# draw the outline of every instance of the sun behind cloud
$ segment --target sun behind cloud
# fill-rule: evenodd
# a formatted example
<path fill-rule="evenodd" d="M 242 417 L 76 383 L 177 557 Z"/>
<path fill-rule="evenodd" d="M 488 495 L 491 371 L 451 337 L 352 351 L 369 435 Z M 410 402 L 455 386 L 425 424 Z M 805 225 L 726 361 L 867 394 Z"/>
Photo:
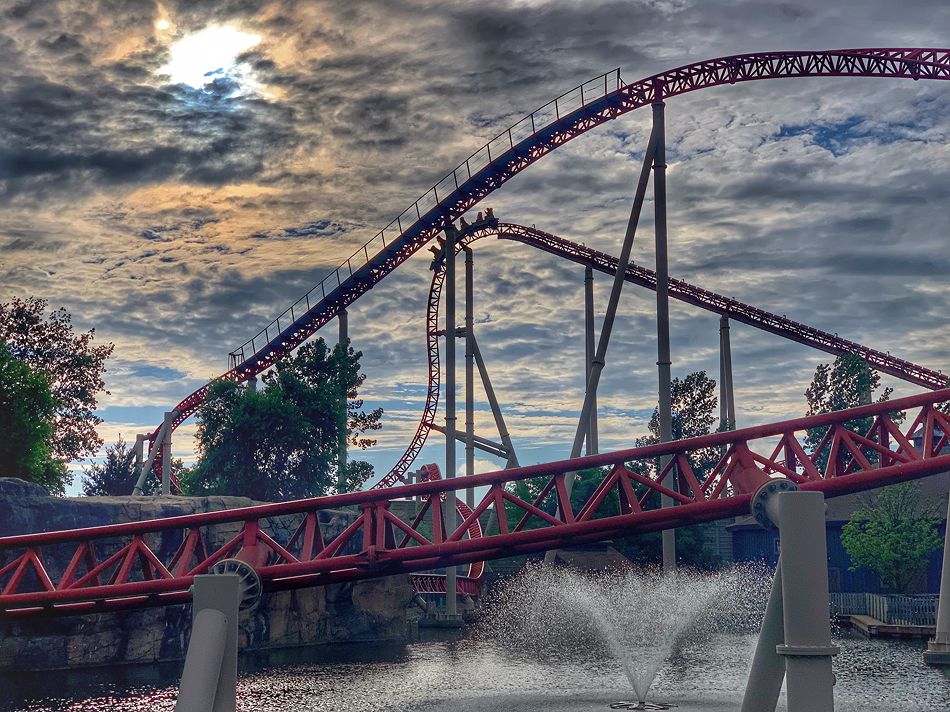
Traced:
<path fill-rule="evenodd" d="M 262 39 L 260 35 L 243 32 L 229 25 L 207 27 L 197 32 L 183 36 L 170 47 L 171 55 L 169 62 L 160 69 L 159 73 L 170 77 L 171 83 L 187 85 L 198 89 L 219 77 L 228 77 L 240 83 L 247 79 L 238 64 L 237 58 L 242 53 L 258 45 Z"/>

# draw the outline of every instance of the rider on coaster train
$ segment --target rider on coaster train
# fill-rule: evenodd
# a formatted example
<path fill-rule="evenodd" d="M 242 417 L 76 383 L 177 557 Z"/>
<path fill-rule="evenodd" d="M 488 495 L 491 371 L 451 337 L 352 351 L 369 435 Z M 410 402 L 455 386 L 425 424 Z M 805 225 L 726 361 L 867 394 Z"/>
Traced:
<path fill-rule="evenodd" d="M 442 236 L 435 238 L 438 244 L 430 246 L 429 250 L 434 256 L 432 262 L 429 269 L 435 271 L 440 270 L 445 257 L 444 252 L 445 240 Z M 474 223 L 470 225 L 462 215 L 459 220 L 461 230 L 476 226 L 480 224 L 495 220 L 493 208 L 488 207 L 484 214 L 480 211 L 478 212 Z M 450 224 L 450 229 L 455 230 L 454 224 Z"/>

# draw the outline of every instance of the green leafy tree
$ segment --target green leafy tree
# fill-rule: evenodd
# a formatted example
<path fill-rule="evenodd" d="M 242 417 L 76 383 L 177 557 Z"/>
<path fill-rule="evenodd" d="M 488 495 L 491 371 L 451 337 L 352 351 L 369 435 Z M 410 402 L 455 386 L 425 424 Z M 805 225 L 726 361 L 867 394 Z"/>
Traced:
<path fill-rule="evenodd" d="M 710 434 L 717 421 L 718 399 L 716 393 L 716 383 L 704 370 L 688 374 L 684 379 L 674 378 L 671 383 L 672 434 L 674 440 L 697 437 Z M 680 564 L 705 569 L 714 568 L 722 562 L 710 545 L 712 523 L 677 528 L 677 559 Z M 658 563 L 662 558 L 661 534 L 656 532 L 617 540 L 617 548 L 634 561 L 644 564 Z M 689 454 L 690 464 L 699 482 L 704 482 L 721 457 L 720 448 L 703 448 Z M 649 423 L 649 434 L 636 440 L 637 447 L 660 443 L 659 412 L 656 407 Z M 631 463 L 631 468 L 653 478 L 658 471 L 659 462 L 644 462 Z M 654 494 L 645 503 L 647 509 L 660 507 L 660 497 Z M 646 488 L 639 484 L 636 489 L 641 498 L 646 492 Z"/>
<path fill-rule="evenodd" d="M 68 462 L 95 454 L 103 442 L 95 429 L 102 420 L 94 414 L 98 395 L 105 387 L 103 376 L 106 360 L 113 351 L 113 344 L 94 345 L 95 330 L 79 333 L 74 332 L 70 314 L 62 308 L 48 312 L 46 300 L 31 297 L 24 300 L 15 297 L 10 303 L 0 304 L 0 341 L 6 342 L 13 357 L 26 363 L 32 371 L 45 377 L 56 406 L 50 445 L 52 456 L 48 461 L 51 470 L 45 476 L 53 491 L 62 492 L 71 479 L 64 465 Z"/>
<path fill-rule="evenodd" d="M 252 390 L 227 381 L 215 382 L 198 413 L 198 465 L 182 479 L 188 494 L 235 494 L 267 501 L 276 501 L 358 489 L 373 472 L 366 462 L 349 461 L 342 476 L 339 470 L 339 431 L 345 415 L 347 441 L 354 447 L 364 448 L 376 443 L 366 433 L 380 428 L 381 409 L 365 412 L 357 391 L 366 377 L 358 370 L 361 353 L 348 348 L 329 349 L 322 338 L 301 347 L 293 357 L 279 363 L 263 377 L 260 390 Z"/>
<path fill-rule="evenodd" d="M 864 361 L 854 354 L 845 354 L 836 358 L 833 365 L 821 364 L 817 367 L 813 380 L 805 393 L 808 405 L 807 416 L 823 414 L 869 404 L 880 385 L 880 376 Z M 825 427 L 807 430 L 805 444 L 808 452 L 814 453 L 821 443 L 829 428 Z M 845 428 L 865 436 L 873 421 L 871 417 L 845 423 Z M 818 455 L 815 462 L 821 470 L 827 465 L 828 451 L 825 447 Z M 887 402 L 894 390 L 888 387 L 883 390 L 877 402 Z M 877 456 L 868 448 L 864 453 L 872 458 Z M 900 414 L 894 414 L 899 421 Z"/>
<path fill-rule="evenodd" d="M 876 572 L 885 586 L 897 593 L 905 593 L 927 567 L 930 554 L 940 549 L 943 543 L 938 530 L 938 515 L 934 506 L 924 501 L 917 482 L 908 482 L 883 488 L 853 514 L 842 530 L 841 540 L 852 562 L 851 570 L 861 567 L 867 567 Z"/>
<path fill-rule="evenodd" d="M 83 494 L 87 496 L 129 496 L 137 480 L 134 448 L 130 447 L 120 435 L 114 444 L 106 447 L 104 459 L 100 462 L 93 463 L 83 469 Z M 143 486 L 143 494 L 150 495 L 156 493 L 160 488 L 160 479 L 156 477 L 148 477 Z M 182 459 L 172 459 L 172 474 L 180 479 L 186 471 Z"/>
<path fill-rule="evenodd" d="M 43 375 L 32 371 L 26 363 L 13 357 L 7 345 L 0 340 L 0 476 L 12 476 L 40 484 L 53 493 L 62 494 L 65 468 L 54 459 L 51 447 L 55 413 L 57 404 L 50 391 L 49 383 Z"/>

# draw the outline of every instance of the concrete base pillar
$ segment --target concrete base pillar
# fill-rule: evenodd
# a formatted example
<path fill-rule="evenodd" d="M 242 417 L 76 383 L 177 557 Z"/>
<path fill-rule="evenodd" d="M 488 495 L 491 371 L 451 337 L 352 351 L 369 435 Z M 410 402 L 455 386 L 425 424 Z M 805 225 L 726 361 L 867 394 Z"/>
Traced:
<path fill-rule="evenodd" d="M 193 588 L 193 624 L 175 712 L 235 712 L 238 650 L 238 625 L 240 590 L 240 578 L 234 574 L 196 576 Z"/>
<path fill-rule="evenodd" d="M 171 484 L 172 460 L 171 440 L 172 432 L 172 426 L 175 415 L 174 411 L 165 413 L 165 435 L 161 444 L 162 464 L 162 495 L 169 495 Z"/>
<path fill-rule="evenodd" d="M 929 641 L 928 648 L 924 653 L 924 660 L 929 665 L 950 666 L 950 500 L 948 500 L 948 515 L 947 530 L 945 537 L 942 565 L 940 591 L 938 602 L 935 639 Z"/>
<path fill-rule="evenodd" d="M 782 681 L 781 669 L 783 665 L 789 712 L 834 712 L 832 658 L 839 650 L 831 644 L 824 495 L 819 492 L 781 491 L 764 499 L 766 514 L 771 523 L 778 526 L 781 540 L 781 554 L 741 712 L 774 712 Z"/>

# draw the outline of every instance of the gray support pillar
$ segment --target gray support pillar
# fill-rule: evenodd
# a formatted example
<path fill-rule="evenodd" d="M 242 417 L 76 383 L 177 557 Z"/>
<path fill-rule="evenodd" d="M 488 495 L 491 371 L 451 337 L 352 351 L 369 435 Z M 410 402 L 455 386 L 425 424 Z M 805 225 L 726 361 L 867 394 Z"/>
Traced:
<path fill-rule="evenodd" d="M 133 496 L 140 496 L 143 492 L 144 482 L 152 468 L 155 458 L 160 451 L 162 444 L 170 430 L 172 424 L 166 416 L 156 435 L 156 437 L 150 448 L 148 457 L 143 465 L 137 481 L 133 490 Z M 173 409 L 172 413 L 176 418 L 179 412 Z"/>
<path fill-rule="evenodd" d="M 595 354 L 595 336 L 593 284 L 593 270 L 591 266 L 586 266 L 584 279 L 585 311 L 585 354 L 586 358 L 585 389 L 589 387 Z M 596 390 L 592 395 L 592 401 L 586 444 L 586 455 L 598 454 L 598 435 Z"/>
<path fill-rule="evenodd" d="M 777 652 L 777 647 L 785 643 L 784 636 L 781 560 L 777 567 L 761 628 L 740 712 L 774 712 L 779 697 L 785 676 L 785 660 Z"/>
<path fill-rule="evenodd" d="M 134 449 L 134 470 L 137 482 L 142 478 L 144 459 L 144 444 L 146 436 L 143 434 L 137 434 Z"/>
<path fill-rule="evenodd" d="M 456 348 L 456 300 L 455 242 L 457 233 L 453 226 L 445 231 L 446 241 L 444 246 L 445 266 L 445 301 L 446 305 L 445 320 L 446 423 L 445 479 L 454 479 L 456 475 Z M 456 567 L 446 567 L 446 616 L 453 617 L 457 616 L 456 575 Z M 454 531 L 457 524 L 455 500 L 455 496 L 447 496 L 443 502 L 443 519 L 447 532 Z"/>
<path fill-rule="evenodd" d="M 605 364 L 606 353 L 622 290 L 639 219 L 648 183 L 656 146 L 656 135 L 654 131 L 650 138 L 642 167 L 615 274 L 596 351 L 592 363 L 590 377 L 571 452 L 571 458 L 579 458 L 588 428 L 601 373 Z M 564 479 L 569 494 L 574 479 L 570 475 Z"/>
<path fill-rule="evenodd" d="M 342 396 L 343 402 L 338 424 L 338 478 L 337 491 L 342 494 L 346 489 L 347 447 L 347 393 L 344 385 Z M 345 353 L 348 349 L 349 342 L 348 329 L 348 314 L 346 309 L 341 309 L 338 315 L 338 323 L 339 331 L 338 344 Z"/>
<path fill-rule="evenodd" d="M 256 376 L 251 376 L 246 382 L 246 387 L 250 392 L 256 392 L 258 387 L 258 380 Z"/>
<path fill-rule="evenodd" d="M 465 425 L 466 447 L 466 478 L 474 475 L 475 446 L 474 437 L 474 321 L 474 279 L 473 254 L 472 249 L 465 247 L 465 273 L 466 277 L 465 294 L 465 400 L 466 420 Z M 474 494 L 474 489 L 470 488 L 466 490 L 466 503 L 471 508 L 475 507 Z"/>
<path fill-rule="evenodd" d="M 508 454 L 507 468 L 518 467 L 519 463 L 495 393 L 483 358 L 473 333 L 472 340 L 473 354 L 493 416 L 501 441 Z"/>
<path fill-rule="evenodd" d="M 778 526 L 781 543 L 780 559 L 741 712 L 773 712 L 782 682 L 779 668 L 784 664 L 788 712 L 834 712 L 832 658 L 839 650 L 831 644 L 825 512 L 824 496 L 819 492 L 768 490 L 762 487 L 753 499 L 764 503 L 767 519 Z M 781 632 L 777 628 L 776 615 L 779 610 L 781 614 Z M 755 512 L 759 502 L 752 505 Z"/>
<path fill-rule="evenodd" d="M 928 644 L 928 648 L 924 653 L 924 659 L 928 664 L 937 665 L 950 665 L 950 500 L 948 500 L 948 511 L 947 530 L 945 536 L 937 614 L 935 637 Z"/>
<path fill-rule="evenodd" d="M 720 324 L 720 401 L 721 429 L 731 431 L 736 429 L 735 399 L 734 392 L 731 351 L 729 318 L 721 316 Z"/>
<path fill-rule="evenodd" d="M 238 647 L 238 625 L 240 590 L 238 575 L 196 575 L 193 587 L 193 618 L 192 629 L 178 696 L 174 712 L 235 712 Z"/>
<path fill-rule="evenodd" d="M 785 658 L 788 712 L 834 712 L 832 658 L 838 651 L 831 643 L 825 512 L 824 496 L 821 492 L 780 492 L 776 495 L 780 536 L 783 544 L 781 549 L 783 614 L 785 642 L 776 651 Z"/>
<path fill-rule="evenodd" d="M 171 411 L 165 413 L 165 433 L 161 444 L 162 450 L 162 495 L 170 495 L 171 478 L 172 456 L 171 444 L 172 428 L 175 412 Z"/>
<path fill-rule="evenodd" d="M 670 325 L 669 320 L 667 218 L 665 169 L 665 126 L 664 105 L 663 101 L 654 101 L 653 106 L 653 131 L 656 138 L 656 147 L 654 161 L 655 229 L 657 322 L 658 410 L 659 418 L 660 442 L 672 441 Z M 667 529 L 662 532 L 663 567 L 666 572 L 676 569 L 675 529 Z M 668 474 L 663 483 L 669 488 L 675 487 L 675 479 Z M 662 507 L 672 506 L 672 498 L 662 494 Z M 666 456 L 660 459 L 660 468 L 665 467 L 670 458 Z"/>
<path fill-rule="evenodd" d="M 651 166 L 653 162 L 657 145 L 657 137 L 655 129 L 651 134 L 639 177 L 638 183 L 621 250 L 596 351 L 592 362 L 583 405 L 570 455 L 571 459 L 579 457 L 588 431 L 599 381 L 605 362 L 606 354 L 627 269 L 639 219 L 649 180 Z M 571 493 L 575 474 L 569 472 L 565 478 L 565 487 L 568 498 Z M 553 565 L 556 554 L 555 550 L 550 550 L 545 553 L 544 565 Z"/>

